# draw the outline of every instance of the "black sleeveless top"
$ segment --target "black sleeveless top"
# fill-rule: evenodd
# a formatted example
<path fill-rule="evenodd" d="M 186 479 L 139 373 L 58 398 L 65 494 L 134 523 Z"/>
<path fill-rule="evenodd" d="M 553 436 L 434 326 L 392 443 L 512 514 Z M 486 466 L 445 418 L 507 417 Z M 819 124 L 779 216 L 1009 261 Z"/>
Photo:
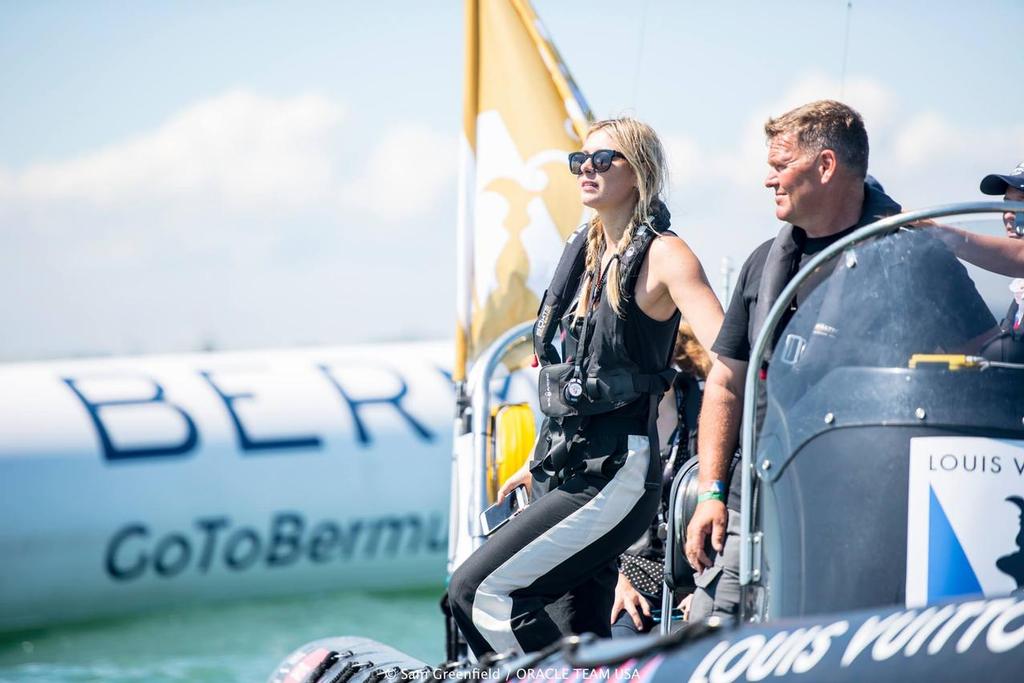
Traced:
<path fill-rule="evenodd" d="M 668 320 L 656 321 L 641 310 L 636 300 L 635 282 L 628 294 L 623 291 L 623 317 L 618 316 L 608 301 L 608 288 L 604 286 L 592 319 L 584 370 L 588 376 L 596 374 L 597 368 L 608 369 L 624 368 L 639 374 L 656 374 L 670 367 L 681 315 L 678 308 Z M 594 416 L 596 422 L 610 417 L 623 418 L 635 418 L 637 430 L 629 433 L 646 434 L 650 397 L 644 395 L 630 403 L 607 413 Z M 644 260 L 649 257 L 649 248 Z M 674 235 L 667 231 L 662 234 Z"/>

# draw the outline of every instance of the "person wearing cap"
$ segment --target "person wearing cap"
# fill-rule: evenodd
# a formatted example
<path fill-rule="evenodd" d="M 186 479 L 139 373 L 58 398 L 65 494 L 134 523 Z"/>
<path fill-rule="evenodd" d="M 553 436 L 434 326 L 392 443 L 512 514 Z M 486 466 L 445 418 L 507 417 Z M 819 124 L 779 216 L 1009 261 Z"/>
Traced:
<path fill-rule="evenodd" d="M 1005 211 L 1002 216 L 1007 238 L 972 233 L 949 225 L 939 225 L 927 220 L 922 223 L 938 228 L 934 233 L 960 258 L 993 273 L 1018 278 L 1024 278 L 1024 236 L 1017 233 L 1019 220 L 1013 211 Z M 980 189 L 982 193 L 990 195 L 1003 195 L 1006 202 L 1024 202 L 1024 161 L 1007 175 L 989 174 L 982 179 Z"/>
<path fill-rule="evenodd" d="M 1009 289 L 1013 296 L 1005 317 L 1000 323 L 1000 335 L 985 347 L 982 354 L 990 360 L 1013 362 L 1024 362 L 1024 308 L 1024 278 L 1017 277 L 1010 282 Z M 990 174 L 984 177 L 980 184 L 980 192 L 989 195 L 1003 195 L 1005 201 L 1024 202 L 1024 162 L 1022 162 L 1008 175 Z M 1024 247 L 1024 223 L 1018 220 L 1016 212 L 1006 211 L 1002 217 L 1007 237 Z"/>
<path fill-rule="evenodd" d="M 990 174 L 984 177 L 980 184 L 980 192 L 989 195 L 1003 195 L 1005 201 L 1024 202 L 1024 162 L 1022 162 L 1008 175 Z M 1007 211 L 1003 215 L 1004 225 L 1008 237 L 1012 239 L 1019 239 L 1023 237 L 1016 226 L 1016 213 Z M 1020 229 L 1024 232 L 1024 225 Z"/>

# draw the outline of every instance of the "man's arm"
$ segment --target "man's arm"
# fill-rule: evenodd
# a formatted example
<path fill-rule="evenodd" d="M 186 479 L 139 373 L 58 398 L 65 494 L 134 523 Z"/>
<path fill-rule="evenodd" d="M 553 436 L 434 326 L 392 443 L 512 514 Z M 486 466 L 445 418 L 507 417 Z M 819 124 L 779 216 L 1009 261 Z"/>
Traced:
<path fill-rule="evenodd" d="M 707 379 L 699 422 L 698 439 L 699 468 L 698 477 L 699 492 L 709 491 L 715 481 L 721 481 L 727 488 L 729 464 L 736 447 L 741 420 L 747 362 L 731 359 L 720 355 L 715 361 Z M 711 562 L 704 550 L 706 538 L 710 533 L 713 548 L 720 553 L 723 547 L 727 523 L 727 513 L 725 500 L 708 499 L 699 503 L 687 529 L 686 558 L 696 570 L 701 571 L 711 566 Z"/>

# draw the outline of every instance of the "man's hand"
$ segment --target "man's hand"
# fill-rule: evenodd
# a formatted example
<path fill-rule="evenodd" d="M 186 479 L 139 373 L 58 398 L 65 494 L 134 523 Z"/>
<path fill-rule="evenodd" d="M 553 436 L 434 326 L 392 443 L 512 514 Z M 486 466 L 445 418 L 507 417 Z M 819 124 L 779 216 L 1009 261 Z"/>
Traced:
<path fill-rule="evenodd" d="M 747 363 L 720 355 L 715 361 L 708 376 L 699 421 L 699 470 L 698 483 L 701 493 L 718 481 L 727 491 L 731 479 L 729 463 L 735 450 L 742 411 L 742 401 L 744 392 L 743 379 L 746 375 Z M 728 520 L 725 502 L 711 499 L 698 503 L 693 517 L 688 525 L 685 551 L 688 562 L 698 572 L 713 565 L 704 550 L 709 533 L 715 551 L 722 552 Z"/>
<path fill-rule="evenodd" d="M 690 608 L 692 604 L 693 596 L 692 592 L 682 599 L 677 607 L 681 612 L 683 621 L 689 621 Z"/>
<path fill-rule="evenodd" d="M 610 623 L 614 623 L 623 609 L 629 614 L 638 631 L 643 629 L 643 623 L 640 612 L 649 617 L 651 613 L 648 601 L 634 588 L 629 580 L 623 573 L 619 572 L 615 592 L 614 604 L 612 609 Z"/>
<path fill-rule="evenodd" d="M 514 489 L 520 485 L 526 486 L 528 493 L 532 491 L 533 478 L 529 466 L 529 459 L 520 469 L 515 472 L 505 481 L 497 492 L 496 503 L 500 502 Z"/>
<path fill-rule="evenodd" d="M 727 525 L 728 515 L 725 504 L 721 501 L 711 499 L 699 503 L 687 528 L 687 538 L 685 546 L 685 553 L 688 561 L 693 568 L 699 572 L 711 567 L 713 563 L 704 551 L 707 535 L 711 535 L 712 546 L 716 552 L 721 553 L 724 543 Z"/>

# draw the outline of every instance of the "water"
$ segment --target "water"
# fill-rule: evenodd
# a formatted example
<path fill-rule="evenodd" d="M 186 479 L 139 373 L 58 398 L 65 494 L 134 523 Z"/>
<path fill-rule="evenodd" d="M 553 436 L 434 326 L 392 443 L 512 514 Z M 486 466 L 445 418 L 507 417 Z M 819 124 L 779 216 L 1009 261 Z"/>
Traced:
<path fill-rule="evenodd" d="M 438 605 L 441 589 L 400 593 L 372 594 L 345 593 L 211 605 L 4 636 L 0 643 L 0 683 L 74 683 L 89 682 L 124 683 L 142 681 L 149 683 L 262 683 L 285 656 L 305 642 L 328 636 L 359 635 L 379 640 L 433 665 L 443 660 L 443 620 Z"/>

